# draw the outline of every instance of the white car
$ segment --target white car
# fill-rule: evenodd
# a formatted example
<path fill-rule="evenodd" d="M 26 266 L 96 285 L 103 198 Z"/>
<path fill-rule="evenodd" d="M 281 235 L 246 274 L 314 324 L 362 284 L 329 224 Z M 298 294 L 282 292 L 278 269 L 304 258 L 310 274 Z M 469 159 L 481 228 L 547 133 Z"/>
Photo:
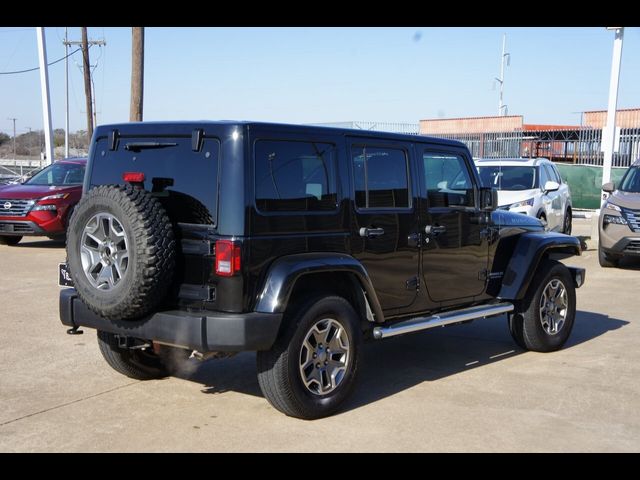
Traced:
<path fill-rule="evenodd" d="M 535 217 L 543 222 L 548 230 L 557 231 L 567 234 L 571 234 L 572 222 L 572 208 L 570 188 L 563 180 L 554 164 L 545 158 L 515 158 L 511 159 L 474 159 L 475 163 L 484 186 L 498 189 L 498 208 Z"/>

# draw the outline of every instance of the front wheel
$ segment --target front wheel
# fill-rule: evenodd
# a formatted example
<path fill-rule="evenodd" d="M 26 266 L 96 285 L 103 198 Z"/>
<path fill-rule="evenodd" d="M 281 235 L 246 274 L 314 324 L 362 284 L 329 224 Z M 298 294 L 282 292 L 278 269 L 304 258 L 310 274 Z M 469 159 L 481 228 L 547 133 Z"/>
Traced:
<path fill-rule="evenodd" d="M 560 349 L 566 342 L 571 332 L 575 318 L 576 306 L 575 284 L 567 268 L 559 262 L 551 260 L 544 260 L 539 267 L 520 308 L 509 315 L 509 326 L 511 334 L 518 345 L 527 350 L 542 352 L 548 352 Z"/>
<path fill-rule="evenodd" d="M 359 355 L 362 343 L 362 336 L 357 315 L 352 307 L 344 298 L 336 296 L 325 296 L 311 299 L 285 319 L 288 323 L 271 350 L 257 352 L 258 381 L 264 395 L 271 405 L 287 415 L 303 419 L 314 419 L 329 416 L 335 412 L 352 391 L 358 370 Z"/>

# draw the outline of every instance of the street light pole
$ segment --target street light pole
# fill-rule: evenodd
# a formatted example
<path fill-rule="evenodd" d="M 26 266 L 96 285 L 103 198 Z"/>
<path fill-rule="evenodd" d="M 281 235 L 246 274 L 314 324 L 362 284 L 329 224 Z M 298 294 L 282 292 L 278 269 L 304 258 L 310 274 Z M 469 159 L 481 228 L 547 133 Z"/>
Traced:
<path fill-rule="evenodd" d="M 65 122 L 65 158 L 69 158 L 69 99 L 68 78 L 69 74 L 68 69 L 68 50 L 69 46 L 68 39 L 68 27 L 65 27 L 65 39 L 64 43 L 65 47 L 65 85 L 66 99 Z"/>
<path fill-rule="evenodd" d="M 602 183 L 604 184 L 609 182 L 611 178 L 612 158 L 615 145 L 615 134 L 617 103 L 620 70 L 623 41 L 624 27 L 607 27 L 608 30 L 615 30 L 615 35 L 612 58 L 607 118 L 607 122 L 603 131 L 602 139 L 601 143 L 604 151 Z M 608 194 L 602 191 L 602 205 L 606 200 Z"/>

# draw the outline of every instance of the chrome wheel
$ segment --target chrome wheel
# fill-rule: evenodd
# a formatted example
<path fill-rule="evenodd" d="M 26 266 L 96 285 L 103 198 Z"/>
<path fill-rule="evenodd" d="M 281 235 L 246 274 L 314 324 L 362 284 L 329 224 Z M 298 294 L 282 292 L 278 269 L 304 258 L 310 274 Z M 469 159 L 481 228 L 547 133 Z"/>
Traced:
<path fill-rule="evenodd" d="M 127 273 L 129 260 L 128 239 L 121 222 L 114 216 L 108 213 L 98 213 L 89 220 L 83 230 L 80 246 L 82 267 L 87 278 L 96 289 L 108 290 L 118 285 Z"/>
<path fill-rule="evenodd" d="M 350 360 L 350 344 L 346 330 L 339 322 L 333 319 L 322 319 L 314 324 L 305 335 L 299 357 L 299 369 L 302 381 L 309 392 L 318 395 L 325 395 L 330 393 L 338 387 L 346 375 Z"/>
<path fill-rule="evenodd" d="M 545 332 L 550 335 L 555 335 L 560 332 L 565 323 L 567 317 L 568 307 L 568 296 L 567 291 L 564 285 L 558 278 L 550 280 L 543 290 L 540 300 L 539 310 L 540 314 L 540 321 Z"/>

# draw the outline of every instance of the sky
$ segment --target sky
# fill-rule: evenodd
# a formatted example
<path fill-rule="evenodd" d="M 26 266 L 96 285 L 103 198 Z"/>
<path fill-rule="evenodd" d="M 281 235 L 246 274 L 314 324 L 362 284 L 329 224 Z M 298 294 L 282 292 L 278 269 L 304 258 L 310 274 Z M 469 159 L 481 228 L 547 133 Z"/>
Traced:
<path fill-rule="evenodd" d="M 510 115 L 524 115 L 525 123 L 580 125 L 580 111 L 607 109 L 614 32 L 601 27 L 577 28 L 500 27 L 456 28 L 415 27 L 257 28 L 153 28 L 145 28 L 144 120 L 215 120 L 226 119 L 305 123 L 360 121 L 417 123 L 421 119 L 496 115 L 498 106 L 498 82 L 503 34 L 507 34 L 507 52 L 511 54 L 510 66 L 505 68 L 504 99 Z M 89 39 L 104 39 L 107 46 L 90 48 L 99 124 L 126 122 L 129 118 L 131 59 L 131 28 L 90 28 Z M 39 71 L 0 76 L 0 131 L 12 134 L 14 116 L 18 134 L 42 128 L 43 120 Z M 38 67 L 36 28 L 1 28 L 0 33 L 0 73 Z M 640 27 L 625 28 L 619 91 L 618 108 L 640 108 Z M 69 88 L 70 130 L 86 129 L 81 52 L 69 57 Z M 64 128 L 65 102 L 64 60 L 49 68 L 53 128 Z M 48 63 L 64 57 L 64 27 L 45 28 Z M 80 27 L 69 27 L 69 40 L 80 40 Z"/>

